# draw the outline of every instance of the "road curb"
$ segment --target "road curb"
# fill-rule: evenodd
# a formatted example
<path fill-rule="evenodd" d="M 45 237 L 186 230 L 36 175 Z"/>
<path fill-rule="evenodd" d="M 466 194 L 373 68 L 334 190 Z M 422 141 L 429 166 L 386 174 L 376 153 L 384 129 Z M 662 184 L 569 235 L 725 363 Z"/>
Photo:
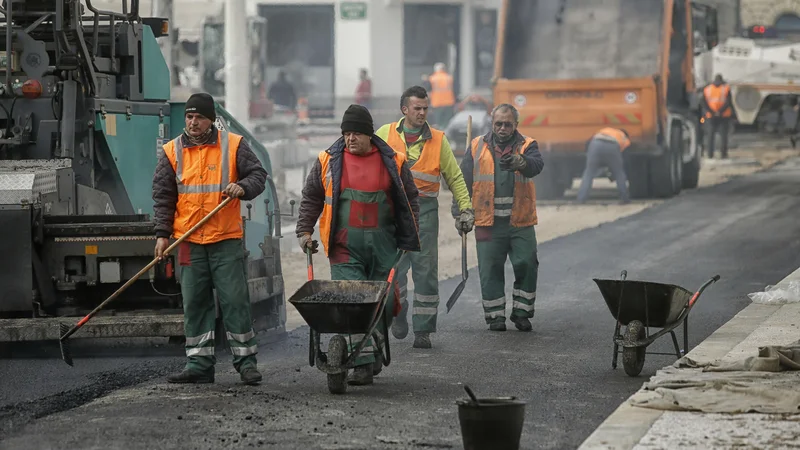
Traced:
<path fill-rule="evenodd" d="M 640 391 L 636 392 L 622 403 L 580 446 L 578 450 L 629 450 L 635 447 L 665 411 L 632 406 L 628 401 Z M 711 362 L 724 357 L 781 309 L 781 305 L 768 305 L 752 303 L 691 350 L 686 356 L 698 362 Z M 786 284 L 790 281 L 800 281 L 800 267 L 777 284 L 778 286 Z"/>

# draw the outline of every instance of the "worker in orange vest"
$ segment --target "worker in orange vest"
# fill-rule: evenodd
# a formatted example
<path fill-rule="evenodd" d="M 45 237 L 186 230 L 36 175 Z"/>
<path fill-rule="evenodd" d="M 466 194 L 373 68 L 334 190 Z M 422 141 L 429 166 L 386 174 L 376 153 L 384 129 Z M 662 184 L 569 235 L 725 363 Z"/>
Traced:
<path fill-rule="evenodd" d="M 432 348 L 430 334 L 436 332 L 439 302 L 438 272 L 439 196 L 441 179 L 445 180 L 459 206 L 456 224 L 458 233 L 467 233 L 472 230 L 474 214 L 467 187 L 448 139 L 443 132 L 430 126 L 427 122 L 429 100 L 427 91 L 422 86 L 412 86 L 401 95 L 400 106 L 403 117 L 400 121 L 387 124 L 378 129 L 375 134 L 386 142 L 397 152 L 407 157 L 420 197 L 419 231 L 421 242 L 421 252 L 408 255 L 398 269 L 398 282 L 402 308 L 391 329 L 396 339 L 404 339 L 408 332 L 407 314 L 408 308 L 407 295 L 408 271 L 411 270 L 414 284 L 413 316 L 414 348 Z"/>
<path fill-rule="evenodd" d="M 728 137 L 730 124 L 732 117 L 732 103 L 730 91 L 730 86 L 724 82 L 721 75 L 717 74 L 712 84 L 705 87 L 703 91 L 703 103 L 705 111 L 705 120 L 707 131 L 706 133 L 708 137 L 707 144 L 708 157 L 713 159 L 715 148 L 715 135 L 718 131 L 721 136 L 721 153 L 722 159 L 726 159 L 728 155 Z"/>
<path fill-rule="evenodd" d="M 486 321 L 491 331 L 506 331 L 505 264 L 510 259 L 514 275 L 510 318 L 518 330 L 527 332 L 533 330 L 530 320 L 533 316 L 539 264 L 535 228 L 537 222 L 535 177 L 543 170 L 544 162 L 535 139 L 523 135 L 518 131 L 519 111 L 511 104 L 500 104 L 492 112 L 492 132 L 472 140 L 461 164 L 461 169 L 467 186 L 470 191 L 475 214 L 474 224 L 482 302 Z M 457 214 L 457 204 L 454 204 L 452 213 Z"/>
<path fill-rule="evenodd" d="M 235 198 L 178 246 L 178 262 L 181 267 L 180 281 L 184 312 L 185 346 L 188 361 L 183 371 L 167 378 L 170 383 L 214 383 L 216 309 L 212 288 L 216 289 L 235 367 L 244 383 L 256 384 L 263 379 L 256 366 L 257 343 L 252 325 L 244 246 L 240 200 L 252 200 L 264 191 L 267 173 L 242 136 L 219 130 L 214 126 L 215 110 L 213 98 L 206 93 L 192 95 L 185 105 L 185 128 L 182 134 L 165 145 L 159 154 L 153 182 L 156 242 L 155 257 L 163 258 L 171 237 L 180 238 L 226 197 Z"/>
<path fill-rule="evenodd" d="M 629 195 L 627 185 L 627 178 L 624 167 L 624 162 L 622 154 L 631 144 L 627 130 L 607 127 L 600 130 L 588 141 L 586 149 L 587 157 L 586 165 L 577 198 L 578 203 L 585 203 L 589 195 L 594 178 L 600 168 L 605 167 L 609 168 L 616 181 L 621 203 L 629 203 Z"/>
<path fill-rule="evenodd" d="M 434 73 L 429 77 L 430 89 L 430 102 L 432 125 L 441 129 L 445 129 L 453 114 L 453 109 L 456 102 L 453 85 L 453 77 L 446 70 L 445 64 L 440 62 L 434 65 Z"/>

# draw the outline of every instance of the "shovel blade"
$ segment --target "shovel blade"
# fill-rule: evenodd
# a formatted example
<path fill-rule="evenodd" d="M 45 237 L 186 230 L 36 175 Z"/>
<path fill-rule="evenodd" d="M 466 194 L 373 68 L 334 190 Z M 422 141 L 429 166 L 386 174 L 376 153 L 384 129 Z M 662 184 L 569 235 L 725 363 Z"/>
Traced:
<path fill-rule="evenodd" d="M 467 279 L 463 279 L 457 286 L 455 290 L 448 300 L 446 306 L 448 314 L 456 302 L 460 296 L 464 289 L 466 284 Z"/>
<path fill-rule="evenodd" d="M 69 366 L 73 366 L 73 361 L 71 355 L 70 347 L 67 341 L 66 335 L 69 331 L 70 327 L 65 324 L 61 323 L 59 326 L 61 338 L 60 337 L 59 342 L 62 358 Z"/>

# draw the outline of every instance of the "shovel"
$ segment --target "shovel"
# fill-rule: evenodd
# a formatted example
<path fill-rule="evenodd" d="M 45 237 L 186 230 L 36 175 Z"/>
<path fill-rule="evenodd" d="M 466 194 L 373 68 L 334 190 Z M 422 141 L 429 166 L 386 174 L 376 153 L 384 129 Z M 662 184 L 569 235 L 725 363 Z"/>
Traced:
<path fill-rule="evenodd" d="M 59 342 L 61 350 L 62 358 L 68 365 L 73 366 L 70 348 L 68 344 L 67 339 L 89 321 L 92 317 L 106 306 L 128 288 L 143 275 L 149 271 L 160 259 L 155 257 L 153 260 L 98 306 L 71 328 L 67 325 L 63 323 L 59 324 L 61 336 Z M 232 197 L 228 197 L 223 201 L 183 235 L 179 238 L 164 251 L 164 257 L 173 250 L 187 238 L 208 221 L 212 217 L 232 200 Z"/>
<path fill-rule="evenodd" d="M 460 231 L 460 233 L 462 240 L 462 280 L 448 300 L 446 305 L 448 314 L 456 302 L 463 291 L 468 278 L 467 259 L 467 233 Z M 471 151 L 472 131 L 472 116 L 468 116 L 467 129 L 467 138 L 465 146 L 465 155 L 467 151 Z"/>

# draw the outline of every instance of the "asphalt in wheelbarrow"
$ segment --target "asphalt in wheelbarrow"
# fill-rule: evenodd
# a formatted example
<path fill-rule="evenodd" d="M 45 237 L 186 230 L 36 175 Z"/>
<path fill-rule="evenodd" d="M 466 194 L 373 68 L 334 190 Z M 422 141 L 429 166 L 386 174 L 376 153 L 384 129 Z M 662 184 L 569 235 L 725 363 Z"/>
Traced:
<path fill-rule="evenodd" d="M 382 298 L 388 286 L 388 282 L 368 281 L 333 280 L 312 280 L 305 283 L 289 300 L 310 327 L 315 331 L 319 333 L 352 334 L 366 333 L 370 328 L 373 321 L 377 320 Z"/>
<path fill-rule="evenodd" d="M 352 292 L 346 293 L 330 291 L 321 291 L 303 299 L 305 303 L 326 303 L 349 304 L 363 303 L 372 296 L 369 296 L 365 293 L 357 292 Z"/>

